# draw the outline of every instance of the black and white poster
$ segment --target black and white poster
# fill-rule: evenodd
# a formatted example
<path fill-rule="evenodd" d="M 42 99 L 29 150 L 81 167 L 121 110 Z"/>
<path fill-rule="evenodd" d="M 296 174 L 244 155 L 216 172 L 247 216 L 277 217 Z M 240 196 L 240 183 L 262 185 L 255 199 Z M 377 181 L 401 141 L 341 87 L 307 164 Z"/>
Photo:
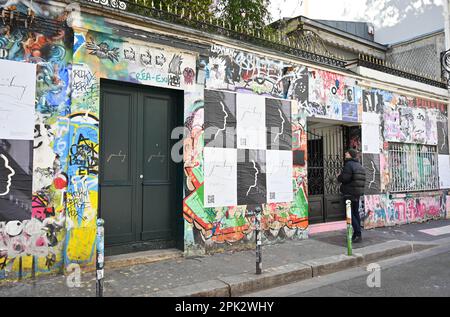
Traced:
<path fill-rule="evenodd" d="M 237 149 L 209 148 L 204 148 L 204 161 L 205 183 L 204 189 L 205 207 L 214 207 L 237 206 Z"/>
<path fill-rule="evenodd" d="M 204 205 L 208 208 L 290 202 L 293 200 L 293 171 L 294 157 L 292 149 L 292 101 L 264 97 L 255 95 L 205 90 L 205 131 L 205 138 L 204 161 Z"/>
<path fill-rule="evenodd" d="M 280 203 L 293 201 L 293 156 L 291 151 L 274 151 L 268 150 L 266 153 L 266 167 L 267 189 L 267 203 Z"/>
<path fill-rule="evenodd" d="M 25 140 L 0 140 L 0 222 L 7 222 L 16 220 L 21 221 L 31 219 L 32 187 L 33 141 Z"/>
<path fill-rule="evenodd" d="M 247 94 L 237 94 L 237 148 L 242 149 L 265 150 L 267 142 L 266 141 L 266 99 L 262 96 Z"/>
<path fill-rule="evenodd" d="M 380 94 L 375 91 L 370 91 L 364 90 L 363 93 L 363 111 L 365 112 L 374 113 L 378 113 L 378 114 L 382 113 L 384 106 L 383 95 Z"/>
<path fill-rule="evenodd" d="M 226 92 L 210 90 L 205 90 L 205 147 L 236 148 L 237 145 L 236 140 L 236 94 Z"/>
<path fill-rule="evenodd" d="M 380 156 L 377 154 L 368 154 L 364 153 L 363 156 L 363 166 L 366 171 L 366 178 L 365 195 L 373 195 L 381 193 L 381 187 L 380 164 Z"/>
<path fill-rule="evenodd" d="M 238 150 L 237 161 L 238 159 L 237 168 L 237 197 L 238 205 L 252 205 L 263 204 L 267 202 L 266 193 L 267 186 L 266 185 L 266 151 L 256 150 Z"/>
<path fill-rule="evenodd" d="M 267 138 L 267 150 L 292 150 L 292 127 L 291 118 L 292 106 L 290 101 L 275 99 L 266 98 L 266 116 Z"/>

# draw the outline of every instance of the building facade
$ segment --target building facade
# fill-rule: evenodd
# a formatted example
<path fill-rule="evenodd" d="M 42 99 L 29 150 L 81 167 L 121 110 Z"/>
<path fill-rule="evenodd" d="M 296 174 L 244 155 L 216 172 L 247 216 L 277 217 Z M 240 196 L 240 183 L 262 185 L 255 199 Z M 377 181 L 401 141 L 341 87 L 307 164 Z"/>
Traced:
<path fill-rule="evenodd" d="M 361 59 L 353 69 L 344 61 L 287 45 L 279 39 L 228 28 L 218 21 L 205 21 L 171 8 L 148 8 L 124 1 L 90 1 L 33 3 L 31 10 L 19 0 L 15 8 L 3 6 L 0 33 L 0 94 L 5 98 L 0 104 L 1 143 L 0 279 L 6 280 L 62 271 L 73 264 L 89 267 L 95 263 L 96 219 L 101 216 L 105 221 L 107 252 L 113 254 L 149 249 L 180 248 L 186 255 L 211 253 L 254 246 L 255 209 L 262 208 L 261 222 L 264 243 L 307 238 L 309 223 L 340 220 L 344 214 L 335 177 L 343 165 L 343 153 L 348 146 L 359 149 L 369 176 L 361 209 L 366 229 L 446 218 L 449 214 L 450 200 L 449 196 L 448 95 L 441 82 L 406 79 L 369 59 Z"/>

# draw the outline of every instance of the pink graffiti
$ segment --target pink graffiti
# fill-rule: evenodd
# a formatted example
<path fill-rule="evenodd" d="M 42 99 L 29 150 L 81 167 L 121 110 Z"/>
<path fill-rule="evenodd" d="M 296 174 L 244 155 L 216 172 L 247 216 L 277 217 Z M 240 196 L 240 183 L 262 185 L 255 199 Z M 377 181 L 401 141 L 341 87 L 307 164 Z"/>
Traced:
<path fill-rule="evenodd" d="M 441 200 L 440 196 L 419 197 L 412 198 L 398 197 L 391 200 L 384 196 L 365 196 L 365 209 L 366 217 L 364 225 L 368 229 L 373 228 L 425 221 L 429 219 L 437 219 L 445 216 L 444 206 L 441 206 Z"/>
<path fill-rule="evenodd" d="M 406 222 L 408 218 L 407 211 L 406 201 L 398 201 L 394 203 L 395 217 L 394 221 L 402 222 Z"/>
<path fill-rule="evenodd" d="M 32 218 L 38 218 L 36 219 L 44 220 L 49 217 L 55 215 L 55 212 L 53 207 L 49 207 L 49 202 L 47 198 L 42 195 L 36 194 L 37 195 L 33 195 L 32 202 Z"/>

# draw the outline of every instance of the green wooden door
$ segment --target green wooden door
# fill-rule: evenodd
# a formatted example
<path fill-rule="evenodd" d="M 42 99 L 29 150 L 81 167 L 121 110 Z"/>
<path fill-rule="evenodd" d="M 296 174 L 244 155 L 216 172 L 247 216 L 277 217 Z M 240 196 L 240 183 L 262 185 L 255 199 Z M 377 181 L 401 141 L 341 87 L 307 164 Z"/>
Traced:
<path fill-rule="evenodd" d="M 169 90 L 155 89 L 147 87 L 119 85 L 108 82 L 102 82 L 101 91 L 101 140 L 100 191 L 100 208 L 101 216 L 105 221 L 105 244 L 116 251 L 110 252 L 115 254 L 157 248 L 173 248 L 180 237 L 180 229 L 182 204 L 181 199 L 179 167 L 171 158 L 172 141 L 171 132 L 176 127 L 178 115 L 177 107 L 178 97 L 176 93 Z"/>

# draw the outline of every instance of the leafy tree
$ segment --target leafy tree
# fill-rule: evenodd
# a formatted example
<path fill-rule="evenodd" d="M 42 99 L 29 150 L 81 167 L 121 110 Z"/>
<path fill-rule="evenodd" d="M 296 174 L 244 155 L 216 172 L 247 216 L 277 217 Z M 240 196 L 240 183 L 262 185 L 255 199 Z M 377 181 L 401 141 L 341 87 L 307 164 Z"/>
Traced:
<path fill-rule="evenodd" d="M 205 19 L 209 19 L 213 17 L 225 22 L 226 25 L 232 28 L 238 27 L 239 29 L 258 30 L 266 29 L 266 24 L 270 21 L 271 17 L 269 10 L 270 0 L 152 0 L 136 0 L 137 4 L 149 6 L 153 3 L 154 7 L 158 9 L 161 8 L 165 11 L 170 7 L 172 12 L 176 8 L 179 14 L 183 8 L 186 15 L 191 15 L 196 18 Z"/>
<path fill-rule="evenodd" d="M 137 0 L 138 4 L 149 6 L 153 3 L 155 8 L 161 8 L 166 12 L 168 5 L 173 11 L 176 7 L 177 12 L 181 12 L 182 9 L 184 9 L 186 14 L 191 13 L 193 17 L 200 15 L 203 17 L 208 17 L 212 16 L 211 7 L 212 9 L 213 0 L 152 0 Z"/>
<path fill-rule="evenodd" d="M 230 24 L 232 28 L 237 27 L 242 28 L 263 29 L 270 20 L 271 16 L 269 10 L 270 0 L 224 0 L 222 1 L 216 1 L 215 10 L 216 15 Z"/>

